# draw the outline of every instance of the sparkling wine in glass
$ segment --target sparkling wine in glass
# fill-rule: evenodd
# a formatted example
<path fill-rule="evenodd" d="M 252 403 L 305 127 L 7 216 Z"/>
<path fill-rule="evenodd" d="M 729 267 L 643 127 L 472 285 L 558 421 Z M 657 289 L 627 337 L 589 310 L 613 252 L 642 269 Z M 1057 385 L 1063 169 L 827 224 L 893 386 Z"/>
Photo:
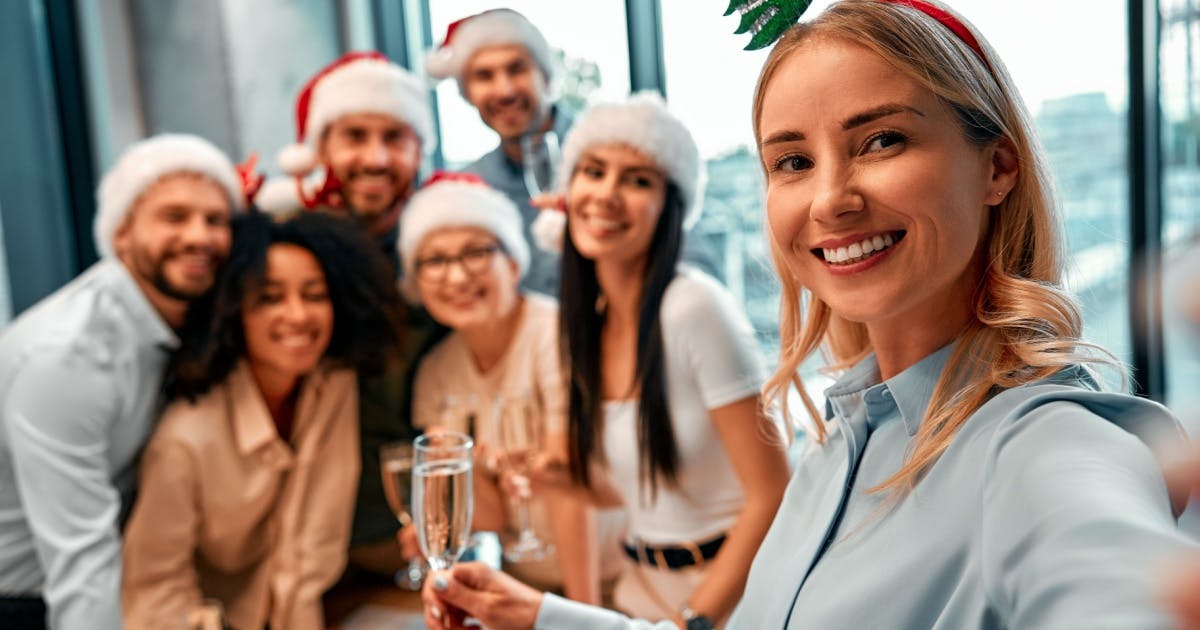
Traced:
<path fill-rule="evenodd" d="M 520 138 L 523 176 L 528 194 L 532 197 L 555 190 L 555 174 L 560 161 L 560 154 L 557 134 L 552 129 L 544 132 L 526 134 Z"/>
<path fill-rule="evenodd" d="M 446 431 L 419 436 L 414 442 L 416 456 L 413 471 L 413 515 L 421 548 L 431 569 L 438 571 L 447 569 L 455 562 L 468 545 L 473 511 L 473 481 L 472 438 L 462 433 Z"/>
<path fill-rule="evenodd" d="M 402 527 L 410 527 L 414 523 L 410 513 L 414 448 L 412 442 L 393 442 L 382 445 L 380 453 L 381 467 L 384 492 L 390 508 L 397 518 Z M 396 580 L 397 585 L 407 590 L 420 590 L 425 571 L 424 564 L 420 558 L 412 558 L 406 568 L 397 573 Z"/>
<path fill-rule="evenodd" d="M 543 448 L 542 421 L 530 396 L 511 396 L 497 399 L 494 417 L 496 444 L 499 454 L 498 458 L 502 471 L 509 475 L 514 485 L 525 490 L 519 495 L 509 499 L 514 502 L 518 523 L 518 537 L 504 548 L 504 557 L 511 562 L 528 562 L 541 560 L 553 551 L 553 546 L 539 539 L 532 526 L 530 512 L 528 491 L 530 466 L 533 458 Z"/>

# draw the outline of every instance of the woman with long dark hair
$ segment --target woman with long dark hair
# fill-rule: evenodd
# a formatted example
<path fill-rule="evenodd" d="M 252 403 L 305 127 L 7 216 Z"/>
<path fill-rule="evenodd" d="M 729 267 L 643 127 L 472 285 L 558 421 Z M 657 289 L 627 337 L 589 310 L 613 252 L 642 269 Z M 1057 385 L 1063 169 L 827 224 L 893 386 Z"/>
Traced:
<path fill-rule="evenodd" d="M 220 601 L 227 621 L 236 628 L 324 628 L 320 596 L 336 581 L 345 565 L 360 465 L 356 370 L 378 369 L 398 343 L 399 296 L 385 258 L 345 219 L 308 212 L 280 224 L 259 213 L 235 219 L 231 255 L 208 310 L 192 310 L 179 355 L 169 371 L 168 389 L 172 399 L 142 457 L 139 496 L 125 533 L 123 604 L 126 626 L 134 628 L 179 627 L 186 615 L 208 598 Z"/>
<path fill-rule="evenodd" d="M 694 222 L 702 193 L 703 166 L 691 134 L 656 95 L 640 94 L 620 103 L 595 105 L 582 115 L 564 142 L 562 176 L 564 181 L 567 237 L 563 239 L 561 295 L 561 344 L 569 370 L 569 468 L 571 481 L 588 490 L 599 503 L 619 502 L 629 511 L 630 525 L 624 548 L 629 562 L 614 591 L 615 606 L 637 616 L 685 621 L 692 617 L 723 620 L 740 596 L 749 564 L 780 500 L 787 474 L 782 439 L 764 414 L 758 393 L 766 377 L 751 326 L 730 295 L 712 278 L 678 263 L 685 227 Z M 541 214 L 562 218 L 551 209 Z"/>

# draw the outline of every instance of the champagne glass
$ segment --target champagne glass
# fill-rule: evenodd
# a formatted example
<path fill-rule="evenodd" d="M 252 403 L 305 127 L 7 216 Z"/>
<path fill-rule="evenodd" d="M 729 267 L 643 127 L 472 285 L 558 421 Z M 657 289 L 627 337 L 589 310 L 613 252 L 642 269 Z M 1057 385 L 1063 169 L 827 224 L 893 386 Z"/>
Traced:
<path fill-rule="evenodd" d="M 393 442 L 381 445 L 380 456 L 383 486 L 388 504 L 402 527 L 410 527 L 413 523 L 410 510 L 414 456 L 414 448 L 412 442 Z M 397 573 L 396 580 L 397 585 L 406 590 L 420 590 L 425 571 L 424 564 L 420 558 L 412 558 L 405 569 Z"/>
<path fill-rule="evenodd" d="M 532 197 L 554 190 L 556 170 L 561 160 L 557 135 L 553 130 L 540 133 L 532 133 L 521 136 L 520 141 L 524 182 L 528 193 Z"/>
<path fill-rule="evenodd" d="M 469 543 L 473 506 L 473 465 L 472 454 L 473 440 L 467 435 L 451 431 L 443 431 L 420 436 L 414 441 L 415 461 L 413 472 L 413 515 L 421 549 L 431 569 L 440 571 L 450 568 Z"/>
<path fill-rule="evenodd" d="M 511 499 L 517 512 L 518 528 L 518 537 L 505 547 L 504 557 L 511 562 L 528 562 L 541 560 L 553 551 L 553 546 L 540 540 L 534 531 L 531 522 L 528 491 L 530 466 L 533 458 L 542 448 L 542 423 L 530 396 L 501 397 L 496 401 L 494 431 L 499 462 L 503 471 L 522 492 Z"/>

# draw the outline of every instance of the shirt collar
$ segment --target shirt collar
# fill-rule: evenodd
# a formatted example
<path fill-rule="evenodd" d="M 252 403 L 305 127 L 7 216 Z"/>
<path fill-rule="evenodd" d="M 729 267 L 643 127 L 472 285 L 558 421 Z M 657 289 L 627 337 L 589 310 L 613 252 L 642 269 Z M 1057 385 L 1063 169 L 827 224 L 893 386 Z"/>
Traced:
<path fill-rule="evenodd" d="M 871 404 L 879 404 L 874 398 L 891 399 L 899 412 L 908 435 L 915 435 L 924 417 L 938 380 L 954 346 L 951 342 L 886 381 L 881 383 L 877 360 L 873 353 L 866 356 L 842 375 L 834 385 L 825 390 L 826 400 L 826 419 L 830 421 L 834 417 L 850 418 L 866 396 Z M 878 418 L 878 413 L 869 415 Z"/>
<path fill-rule="evenodd" d="M 241 360 L 228 377 L 232 421 L 239 452 L 243 455 L 248 455 L 279 439 L 278 433 L 246 360 Z"/>
<path fill-rule="evenodd" d="M 885 382 L 886 387 L 894 400 L 904 422 L 907 432 L 910 436 L 915 435 L 927 411 L 934 390 L 953 349 L 955 344 L 949 343 Z"/>
<path fill-rule="evenodd" d="M 849 369 L 831 386 L 825 390 L 826 402 L 826 420 L 831 420 L 835 417 L 847 418 L 852 416 L 863 391 L 872 386 L 879 383 L 880 379 L 877 362 L 874 354 L 869 354 Z"/>
<path fill-rule="evenodd" d="M 107 266 L 106 272 L 114 280 L 115 296 L 128 310 L 135 330 L 143 331 L 151 345 L 155 345 L 170 351 L 177 349 L 180 344 L 179 338 L 154 307 L 125 265 L 115 258 L 106 258 L 99 264 Z"/>

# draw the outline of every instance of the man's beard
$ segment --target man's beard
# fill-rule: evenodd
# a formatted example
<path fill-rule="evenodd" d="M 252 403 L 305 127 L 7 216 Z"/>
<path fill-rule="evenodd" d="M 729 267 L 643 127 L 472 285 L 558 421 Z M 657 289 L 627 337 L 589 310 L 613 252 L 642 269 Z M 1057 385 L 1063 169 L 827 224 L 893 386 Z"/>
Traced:
<path fill-rule="evenodd" d="M 211 289 L 214 282 L 210 282 L 204 288 L 193 290 L 173 284 L 167 277 L 165 271 L 165 265 L 172 257 L 189 253 L 185 251 L 175 252 L 167 252 L 156 259 L 152 258 L 145 250 L 136 249 L 132 252 L 137 273 L 150 282 L 152 286 L 166 297 L 179 301 L 190 302 L 203 296 Z"/>
<path fill-rule="evenodd" d="M 390 178 L 395 192 L 387 202 L 378 207 L 365 208 L 355 202 L 347 189 L 352 186 L 359 173 L 352 174 L 348 180 L 342 183 L 342 204 L 346 214 L 366 228 L 373 228 L 379 220 L 393 211 L 397 205 L 402 203 L 410 197 L 414 189 L 416 175 L 409 179 L 402 190 L 396 190 L 399 179 L 393 172 L 369 171 L 359 171 L 363 175 L 385 175 Z"/>

